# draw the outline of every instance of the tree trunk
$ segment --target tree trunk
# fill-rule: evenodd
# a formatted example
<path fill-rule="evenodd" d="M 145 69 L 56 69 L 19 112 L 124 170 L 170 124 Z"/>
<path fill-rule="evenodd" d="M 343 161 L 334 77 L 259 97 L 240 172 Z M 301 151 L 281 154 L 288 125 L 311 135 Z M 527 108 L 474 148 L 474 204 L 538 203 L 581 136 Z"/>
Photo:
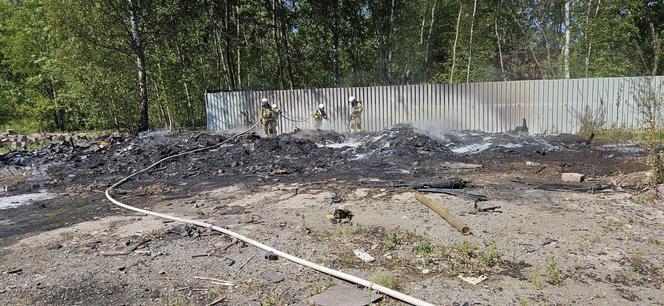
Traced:
<path fill-rule="evenodd" d="M 564 69 L 565 79 L 570 79 L 569 60 L 570 38 L 570 0 L 565 0 L 565 34 L 564 51 L 563 49 L 564 55 Z"/>
<path fill-rule="evenodd" d="M 133 50 L 136 56 L 137 67 L 138 73 L 139 89 L 141 101 L 140 113 L 138 129 L 139 132 L 146 131 L 149 129 L 149 117 L 148 110 L 149 103 L 147 83 L 146 63 L 145 54 L 145 48 L 140 33 L 137 18 L 137 9 L 134 0 L 127 0 L 129 9 L 129 21 L 131 29 Z"/>
<path fill-rule="evenodd" d="M 394 16 L 395 4 L 395 0 L 392 0 L 391 3 L 389 24 L 387 42 L 387 75 L 388 85 L 392 79 L 392 66 L 393 44 L 393 38 Z"/>
<path fill-rule="evenodd" d="M 339 43 L 339 21 L 338 4 L 338 0 L 334 0 L 334 4 L 332 8 L 333 9 L 332 28 L 332 50 L 334 71 L 335 87 L 341 87 L 340 70 Z"/>
<path fill-rule="evenodd" d="M 660 42 L 658 38 L 658 34 L 655 27 L 654 23 L 648 17 L 649 21 L 649 25 L 651 33 L 652 38 L 653 57 L 652 72 L 652 76 L 657 76 L 658 70 L 660 52 L 661 52 Z"/>
<path fill-rule="evenodd" d="M 449 82 L 450 83 L 452 83 L 453 79 L 456 61 L 456 53 L 457 45 L 459 34 L 460 21 L 462 12 L 462 5 L 459 1 L 459 11 L 456 24 L 456 31 L 455 38 L 453 46 L 452 65 L 450 73 Z"/>
<path fill-rule="evenodd" d="M 586 20 L 586 27 L 585 32 L 586 38 L 588 41 L 588 46 L 587 53 L 585 59 L 585 77 L 588 77 L 589 66 L 592 47 L 592 41 L 590 37 L 589 27 L 590 25 L 589 18 L 590 14 L 590 10 L 592 6 L 592 0 L 589 0 L 587 17 Z M 594 16 L 594 18 L 596 18 L 599 12 L 599 11 L 601 0 L 598 0 Z"/>
<path fill-rule="evenodd" d="M 425 51 L 425 72 L 428 79 L 428 74 L 430 67 L 429 59 L 430 46 L 431 38 L 435 21 L 435 12 L 437 1 L 433 0 L 433 4 L 431 12 L 431 17 L 429 31 L 427 37 L 427 41 Z"/>
<path fill-rule="evenodd" d="M 476 13 L 476 8 L 477 0 L 474 0 L 473 8 L 473 12 L 471 22 L 470 34 L 469 45 L 469 55 L 467 68 L 466 83 L 470 82 L 469 81 L 470 70 L 472 58 L 473 35 L 475 17 Z"/>
<path fill-rule="evenodd" d="M 225 5 L 224 24 L 224 31 L 225 53 L 226 54 L 225 58 L 227 62 L 226 65 L 228 69 L 229 90 L 236 90 L 237 88 L 235 82 L 236 78 L 234 70 L 234 62 L 232 50 L 232 39 L 230 33 L 230 28 L 229 21 L 231 17 L 231 1 L 227 0 Z"/>
<path fill-rule="evenodd" d="M 237 66 L 236 70 L 237 80 L 236 88 L 240 91 L 243 87 L 242 85 L 241 52 L 241 39 L 240 14 L 240 3 L 236 7 L 235 15 L 236 21 L 236 34 L 238 41 L 236 44 L 236 50 Z M 244 27 L 241 28 L 244 29 Z"/>
<path fill-rule="evenodd" d="M 190 127 L 194 127 L 195 126 L 193 112 L 193 106 L 192 106 L 189 92 L 187 83 L 185 82 L 183 83 L 184 87 L 185 95 L 187 103 L 187 111 L 188 123 Z"/>
<path fill-rule="evenodd" d="M 502 76 L 504 81 L 507 81 L 504 66 L 502 51 L 500 37 L 498 31 L 498 27 L 497 22 L 498 16 L 496 15 L 494 22 L 494 29 L 497 41 L 497 45 L 499 53 L 499 56 L 501 71 Z"/>
<path fill-rule="evenodd" d="M 278 62 L 277 77 L 280 85 L 280 89 L 285 89 L 286 87 L 284 82 L 283 73 L 283 59 L 279 36 L 279 25 L 277 19 L 277 0 L 272 0 L 272 16 L 273 38 L 274 46 L 276 47 L 277 61 Z"/>
<path fill-rule="evenodd" d="M 424 31 L 426 20 L 426 14 L 428 10 L 428 7 L 423 11 L 422 16 L 422 20 L 420 25 L 419 38 L 419 44 L 420 46 L 424 44 Z M 434 0 L 434 4 L 435 6 L 435 2 Z"/>
<path fill-rule="evenodd" d="M 546 79 L 546 74 L 544 74 L 544 71 L 534 51 L 533 46 L 531 42 L 528 42 L 528 46 L 531 56 L 533 59 L 539 71 L 542 78 L 542 79 Z M 514 20 L 517 25 L 519 29 L 522 33 L 524 37 L 528 37 L 528 36 L 512 9 L 508 5 L 508 11 Z"/>

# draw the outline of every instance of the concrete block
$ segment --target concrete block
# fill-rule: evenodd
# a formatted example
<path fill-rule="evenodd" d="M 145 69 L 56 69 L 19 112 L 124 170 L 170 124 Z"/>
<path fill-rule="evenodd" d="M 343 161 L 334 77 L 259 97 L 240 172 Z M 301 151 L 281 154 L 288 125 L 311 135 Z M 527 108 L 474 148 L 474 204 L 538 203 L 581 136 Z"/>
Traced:
<path fill-rule="evenodd" d="M 562 173 L 561 179 L 565 182 L 573 182 L 577 183 L 582 182 L 585 180 L 585 176 L 584 174 L 576 173 Z"/>

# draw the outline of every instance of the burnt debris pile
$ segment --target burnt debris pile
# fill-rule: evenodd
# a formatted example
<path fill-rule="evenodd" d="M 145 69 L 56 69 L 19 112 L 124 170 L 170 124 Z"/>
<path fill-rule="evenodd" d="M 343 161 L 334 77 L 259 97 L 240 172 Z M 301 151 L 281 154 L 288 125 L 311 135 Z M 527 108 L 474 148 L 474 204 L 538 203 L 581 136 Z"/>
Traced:
<path fill-rule="evenodd" d="M 409 125 L 398 125 L 388 130 L 372 134 L 367 135 L 361 140 L 361 144 L 355 150 L 357 154 L 365 154 L 371 157 L 377 157 L 395 159 L 405 159 L 418 160 L 431 157 L 431 155 L 452 157 L 453 153 L 438 141 L 431 138 L 423 134 L 418 133 Z"/>
<path fill-rule="evenodd" d="M 478 162 L 502 157 L 527 156 L 556 151 L 587 152 L 590 147 L 581 141 L 560 136 L 543 137 L 525 134 L 497 134 L 467 131 L 428 136 L 407 125 L 399 125 L 381 132 L 347 136 L 329 131 L 300 130 L 270 138 L 261 138 L 254 134 L 245 135 L 226 144 L 216 146 L 229 136 L 187 132 L 170 135 L 154 133 L 141 137 L 115 136 L 111 135 L 55 141 L 38 150 L 23 149 L 0 155 L 0 167 L 12 166 L 45 170 L 57 182 L 65 181 L 83 183 L 97 181 L 108 183 L 148 166 L 160 159 L 178 153 L 210 146 L 217 147 L 162 164 L 149 173 L 140 176 L 139 180 L 158 180 L 171 182 L 190 177 L 202 180 L 217 178 L 241 181 L 243 177 L 250 178 L 292 174 L 302 180 L 323 173 L 333 176 L 347 174 L 378 177 L 399 173 L 436 174 L 435 169 L 443 162 Z M 605 154 L 616 152 L 617 148 L 607 147 Z"/>

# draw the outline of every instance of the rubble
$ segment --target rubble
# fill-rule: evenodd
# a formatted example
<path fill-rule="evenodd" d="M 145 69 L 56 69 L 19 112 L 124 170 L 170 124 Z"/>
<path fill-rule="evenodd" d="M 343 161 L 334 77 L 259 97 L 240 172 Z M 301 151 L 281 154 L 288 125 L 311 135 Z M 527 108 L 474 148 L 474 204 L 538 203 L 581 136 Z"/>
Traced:
<path fill-rule="evenodd" d="M 584 181 L 585 180 L 585 176 L 584 174 L 576 173 L 562 173 L 561 178 L 562 181 L 566 182 L 570 182 L 579 183 Z"/>

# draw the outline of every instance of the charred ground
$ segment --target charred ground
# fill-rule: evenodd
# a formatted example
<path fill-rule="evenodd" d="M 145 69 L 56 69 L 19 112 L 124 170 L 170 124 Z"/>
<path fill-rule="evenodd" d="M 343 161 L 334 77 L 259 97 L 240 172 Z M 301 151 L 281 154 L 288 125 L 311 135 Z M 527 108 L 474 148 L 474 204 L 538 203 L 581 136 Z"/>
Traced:
<path fill-rule="evenodd" d="M 127 203 L 231 226 L 273 246 L 295 252 L 308 259 L 377 279 L 400 279 L 398 287 L 411 294 L 442 304 L 461 301 L 497 304 L 525 301 L 571 303 L 587 301 L 663 303 L 655 297 L 664 279 L 660 246 L 652 241 L 662 241 L 662 207 L 651 203 L 637 203 L 646 177 L 642 147 L 634 144 L 590 143 L 574 135 L 538 136 L 523 134 L 495 134 L 476 132 L 458 132 L 436 135 L 407 126 L 398 126 L 382 132 L 352 136 L 305 130 L 266 139 L 249 134 L 222 146 L 168 162 L 124 185 L 115 193 Z M 218 144 L 229 136 L 198 133 L 180 133 L 172 135 L 153 134 L 142 137 L 102 136 L 84 140 L 53 143 L 38 151 L 19 151 L 0 156 L 0 162 L 5 165 L 1 183 L 8 187 L 2 196 L 11 196 L 43 189 L 58 196 L 51 199 L 0 211 L 0 242 L 3 258 L 11 258 L 0 266 L 5 272 L 22 267 L 22 273 L 2 275 L 0 301 L 23 302 L 87 301 L 91 298 L 109 302 L 168 304 L 181 299 L 195 304 L 209 302 L 217 295 L 226 295 L 230 304 L 272 301 L 276 305 L 303 302 L 310 296 L 338 282 L 294 265 L 264 261 L 261 253 L 213 234 L 172 234 L 173 224 L 125 213 L 104 200 L 103 190 L 123 177 L 175 153 Z M 429 182 L 454 175 L 472 181 L 468 191 L 489 196 L 489 205 L 502 205 L 502 213 L 471 214 L 472 204 L 459 197 L 432 196 L 473 225 L 475 235 L 467 240 L 432 213 L 412 200 L 412 189 L 385 187 L 395 183 Z M 522 183 L 560 183 L 561 172 L 583 172 L 591 181 L 580 186 L 608 183 L 612 189 L 596 193 L 540 191 Z M 182 268 L 188 267 L 199 274 L 213 274 L 239 283 L 232 289 L 176 290 L 194 284 Z M 557 255 L 559 268 L 566 283 L 531 289 L 538 273 L 547 279 L 546 253 Z M 356 215 L 351 224 L 333 225 L 324 219 L 325 212 L 340 205 Z M 129 247 L 149 238 L 144 248 L 152 254 L 145 259 L 141 252 L 119 257 L 104 257 L 102 253 Z M 490 277 L 476 296 L 473 288 L 454 277 L 459 272 Z M 79 271 L 53 271 L 37 261 L 48 254 L 65 267 L 88 260 Z M 285 281 L 276 285 L 261 281 L 261 271 L 275 269 L 287 276 Z M 351 251 L 359 246 L 378 257 L 377 263 L 362 263 Z M 240 273 L 237 265 L 217 266 L 227 259 L 252 262 Z M 36 286 L 33 280 L 50 270 L 55 279 Z M 627 267 L 623 270 L 601 271 L 602 262 Z M 589 295 L 583 289 L 599 281 L 603 289 Z M 214 255 L 201 259 L 190 257 L 201 252 Z M 341 197 L 342 204 L 329 204 L 332 196 Z M 629 249 L 619 249 L 626 239 L 631 239 Z M 61 282 L 69 276 L 77 281 L 67 285 Z M 146 291 L 135 286 L 145 281 Z M 614 293 L 601 295 L 609 287 Z"/>

